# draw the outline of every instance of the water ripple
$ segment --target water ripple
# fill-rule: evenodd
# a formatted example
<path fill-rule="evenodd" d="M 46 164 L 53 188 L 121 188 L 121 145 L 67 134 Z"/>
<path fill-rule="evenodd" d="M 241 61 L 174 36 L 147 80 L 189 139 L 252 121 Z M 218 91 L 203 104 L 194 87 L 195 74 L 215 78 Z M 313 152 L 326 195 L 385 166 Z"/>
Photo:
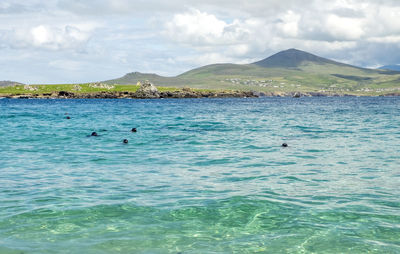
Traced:
<path fill-rule="evenodd" d="M 270 98 L 247 99 L 121 100 L 0 100 L 0 253 L 57 253 L 58 249 L 70 253 L 373 253 L 400 253 L 400 176 L 398 166 L 400 162 L 400 100 L 396 98 Z M 99 132 L 99 137 L 88 137 L 92 131 Z M 129 132 L 134 126 L 138 129 L 137 133 Z M 281 147 L 282 142 L 290 144 L 287 148 Z M 122 139 L 129 139 L 129 144 L 123 144 Z M 67 111 L 71 119 L 64 119 Z"/>

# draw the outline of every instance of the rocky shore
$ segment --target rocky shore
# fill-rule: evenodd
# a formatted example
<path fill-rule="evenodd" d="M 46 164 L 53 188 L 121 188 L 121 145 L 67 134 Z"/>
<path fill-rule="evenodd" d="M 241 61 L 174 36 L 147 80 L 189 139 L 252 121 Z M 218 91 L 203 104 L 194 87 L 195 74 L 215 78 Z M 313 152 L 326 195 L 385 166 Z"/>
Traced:
<path fill-rule="evenodd" d="M 30 93 L 14 95 L 4 95 L 1 97 L 12 98 L 18 98 L 27 99 L 31 98 L 48 99 L 116 99 L 123 98 L 142 99 L 165 98 L 209 98 L 250 97 L 258 97 L 258 94 L 250 91 L 208 91 L 196 90 L 188 88 L 185 88 L 168 91 L 159 91 L 153 84 L 144 82 L 136 92 L 118 91 L 106 91 L 86 93 L 66 91 L 57 91 L 50 93 Z"/>
<path fill-rule="evenodd" d="M 232 91 L 234 90 L 216 91 L 198 90 L 189 88 L 173 89 L 169 91 L 160 91 L 152 84 L 148 82 L 144 82 L 136 92 L 120 91 L 106 91 L 85 93 L 78 91 L 56 91 L 49 93 L 38 93 L 34 90 L 29 90 L 29 92 L 22 94 L 0 94 L 0 97 L 28 99 L 32 98 L 45 99 L 117 99 L 121 98 L 142 99 L 165 98 L 229 98 L 260 97 L 266 96 L 267 97 L 292 97 L 296 98 L 303 97 L 316 97 L 339 96 L 356 96 L 349 94 L 325 93 L 317 92 L 285 92 L 279 91 L 267 92 L 245 91 Z M 400 94 L 396 93 L 391 93 L 379 96 L 399 96 Z"/>
<path fill-rule="evenodd" d="M 334 93 L 330 94 L 314 92 L 301 93 L 291 92 L 264 92 L 242 91 L 230 91 L 214 92 L 192 91 L 187 91 L 180 90 L 174 91 L 161 92 L 157 95 L 147 95 L 139 94 L 136 92 L 124 92 L 106 91 L 90 93 L 80 93 L 63 91 L 39 94 L 32 93 L 13 95 L 3 94 L 5 95 L 0 95 L 0 97 L 16 99 L 121 99 L 125 98 L 134 99 L 145 99 L 168 98 L 229 98 L 274 97 L 292 97 L 296 98 L 303 97 L 334 97 L 355 96 L 357 95 L 343 94 L 338 94 Z M 400 96 L 400 94 L 386 94 L 381 96 Z"/>

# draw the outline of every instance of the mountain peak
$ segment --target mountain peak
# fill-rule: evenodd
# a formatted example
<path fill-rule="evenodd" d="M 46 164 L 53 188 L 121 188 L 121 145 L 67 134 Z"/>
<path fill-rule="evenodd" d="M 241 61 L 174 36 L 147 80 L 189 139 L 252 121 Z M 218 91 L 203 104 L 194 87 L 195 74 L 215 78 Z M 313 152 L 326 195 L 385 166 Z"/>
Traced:
<path fill-rule="evenodd" d="M 310 53 L 293 48 L 286 50 L 277 53 L 269 57 L 257 62 L 252 63 L 264 67 L 275 67 L 294 68 L 300 66 L 304 62 L 311 62 L 319 64 L 334 63 L 334 61 L 317 56 Z"/>
<path fill-rule="evenodd" d="M 292 53 L 307 53 L 307 52 L 300 50 L 299 50 L 295 48 L 292 48 L 278 52 L 279 53 L 287 52 Z"/>

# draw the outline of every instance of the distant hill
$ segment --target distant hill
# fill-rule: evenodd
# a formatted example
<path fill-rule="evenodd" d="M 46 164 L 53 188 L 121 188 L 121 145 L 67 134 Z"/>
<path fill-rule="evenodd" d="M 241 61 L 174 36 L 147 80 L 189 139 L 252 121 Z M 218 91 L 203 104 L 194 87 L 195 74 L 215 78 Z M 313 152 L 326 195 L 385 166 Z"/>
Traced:
<path fill-rule="evenodd" d="M 118 78 L 118 81 L 121 82 L 127 81 L 130 82 L 137 79 L 139 80 L 144 79 L 157 79 L 162 77 L 156 74 L 146 74 L 138 72 L 131 72 L 133 73 L 129 73 L 120 78 Z M 114 80 L 110 80 L 111 83 Z"/>
<path fill-rule="evenodd" d="M 18 82 L 12 81 L 0 81 L 0 87 L 14 86 L 19 85 L 23 85 L 23 84 Z"/>
<path fill-rule="evenodd" d="M 328 59 L 317 56 L 307 52 L 295 49 L 287 49 L 289 50 L 282 51 L 260 61 L 253 63 L 254 64 L 262 67 L 269 68 L 293 68 L 298 67 L 303 64 L 307 62 L 317 64 L 329 64 L 344 65 L 346 64 L 336 62 Z"/>
<path fill-rule="evenodd" d="M 400 65 L 384 65 L 386 66 L 379 67 L 379 69 L 386 70 L 400 71 Z"/>
<path fill-rule="evenodd" d="M 183 81 L 180 79 L 176 77 L 164 77 L 153 73 L 149 73 L 131 72 L 133 73 L 128 73 L 123 76 L 123 77 L 115 79 L 104 81 L 105 83 L 114 84 L 135 84 L 138 82 L 142 82 L 146 80 L 148 80 L 153 83 L 158 85 L 167 86 L 179 86 L 183 85 Z"/>
<path fill-rule="evenodd" d="M 338 62 L 328 59 L 303 51 L 295 49 L 289 49 L 277 53 L 262 60 L 249 64 L 235 64 L 229 63 L 213 64 L 193 69 L 174 77 L 165 77 L 155 74 L 149 74 L 136 72 L 128 73 L 123 77 L 103 82 L 118 84 L 135 84 L 139 81 L 143 81 L 148 80 L 156 85 L 161 86 L 187 87 L 211 89 L 229 89 L 246 90 L 269 91 L 326 91 L 349 92 L 370 91 L 373 89 L 381 91 L 395 91 L 400 85 L 400 72 L 388 70 L 368 69 L 350 65 Z"/>

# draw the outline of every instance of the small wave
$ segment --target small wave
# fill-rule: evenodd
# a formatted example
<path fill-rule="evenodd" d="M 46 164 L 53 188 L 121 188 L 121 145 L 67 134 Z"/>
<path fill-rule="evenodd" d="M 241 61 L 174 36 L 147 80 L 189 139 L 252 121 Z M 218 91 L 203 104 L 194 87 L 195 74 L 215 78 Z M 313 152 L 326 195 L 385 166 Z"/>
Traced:
<path fill-rule="evenodd" d="M 291 181 L 292 182 L 296 181 L 307 182 L 307 181 L 294 176 L 284 176 L 286 177 L 281 177 L 281 179 L 286 179 Z"/>

